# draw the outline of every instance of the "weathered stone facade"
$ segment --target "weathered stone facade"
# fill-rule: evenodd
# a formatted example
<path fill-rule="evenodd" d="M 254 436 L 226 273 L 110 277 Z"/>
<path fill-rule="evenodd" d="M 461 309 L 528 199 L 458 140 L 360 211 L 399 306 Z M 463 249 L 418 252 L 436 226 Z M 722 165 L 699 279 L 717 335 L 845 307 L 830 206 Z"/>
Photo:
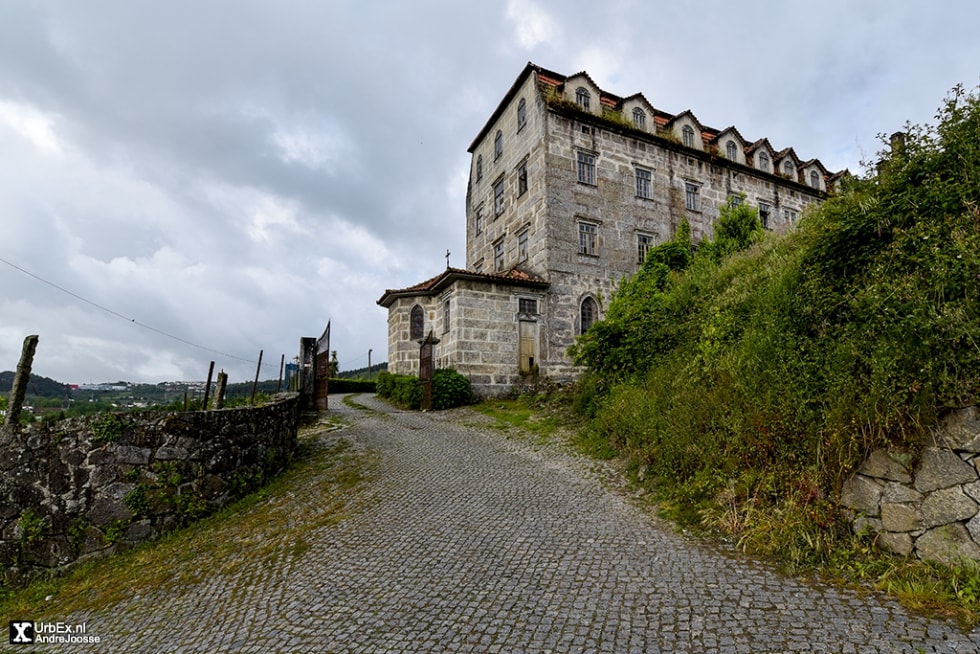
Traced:
<path fill-rule="evenodd" d="M 842 488 L 841 504 L 854 513 L 854 532 L 870 529 L 884 547 L 902 555 L 914 554 L 919 557 L 948 564 L 960 559 L 980 560 L 980 409 L 971 407 L 948 415 L 936 430 L 933 444 L 914 457 L 907 453 L 878 450 L 872 454 Z"/>
<path fill-rule="evenodd" d="M 597 320 L 620 279 L 637 271 L 648 248 L 671 239 L 681 221 L 688 220 L 695 241 L 710 236 L 721 205 L 738 200 L 759 208 L 768 229 L 783 230 L 792 225 L 807 207 L 821 200 L 835 180 L 817 160 L 801 161 L 791 147 L 776 151 L 765 138 L 749 143 L 732 127 L 720 131 L 702 125 L 690 111 L 675 116 L 654 108 L 640 93 L 624 99 L 601 90 L 585 72 L 566 77 L 528 63 L 469 149 L 472 159 L 466 206 L 467 271 L 492 277 L 517 271 L 548 284 L 536 315 L 535 370 L 557 381 L 574 379 L 578 373 L 566 351 L 591 320 Z M 389 309 L 389 367 L 397 373 L 408 349 L 400 338 L 409 318 L 395 315 L 411 309 L 412 302 L 391 303 L 392 297 L 407 298 L 405 289 L 387 292 L 378 302 Z M 457 335 L 452 327 L 436 350 L 445 364 L 471 376 L 465 349 L 446 349 Z M 512 297 L 505 315 L 514 347 L 521 349 L 519 298 Z M 501 359 L 502 370 L 490 377 L 516 379 L 522 368 L 518 356 Z M 499 390 L 495 382 L 489 387 L 473 379 L 474 389 L 483 393 Z M 475 311 L 479 306 L 471 303 L 458 306 L 455 311 Z M 429 313 L 442 310 L 420 299 Z M 499 329 L 487 324 L 479 329 L 491 332 Z M 453 316 L 453 292 L 447 292 Z"/>
<path fill-rule="evenodd" d="M 0 564 L 6 583 L 17 584 L 39 573 L 156 536 L 221 506 L 283 469 L 289 463 L 296 445 L 299 395 L 289 394 L 266 406 L 187 413 L 163 412 L 132 413 L 2 428 L 0 432 Z"/>

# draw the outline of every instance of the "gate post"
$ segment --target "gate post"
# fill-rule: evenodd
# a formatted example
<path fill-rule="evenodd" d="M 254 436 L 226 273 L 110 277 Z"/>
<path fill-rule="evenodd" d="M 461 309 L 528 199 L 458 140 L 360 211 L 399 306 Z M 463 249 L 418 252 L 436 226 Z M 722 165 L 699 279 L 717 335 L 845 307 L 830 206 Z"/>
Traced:
<path fill-rule="evenodd" d="M 420 407 L 422 411 L 431 411 L 432 405 L 433 346 L 439 343 L 439 339 L 433 336 L 431 329 L 428 336 L 420 342 L 420 364 L 419 377 L 423 387 L 423 399 Z"/>

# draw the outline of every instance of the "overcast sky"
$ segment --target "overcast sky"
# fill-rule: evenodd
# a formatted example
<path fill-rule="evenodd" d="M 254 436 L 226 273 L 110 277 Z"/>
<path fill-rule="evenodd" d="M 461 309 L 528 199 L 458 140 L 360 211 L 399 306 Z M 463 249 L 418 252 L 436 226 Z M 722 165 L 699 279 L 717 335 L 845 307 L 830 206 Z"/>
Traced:
<path fill-rule="evenodd" d="M 384 290 L 415 284 L 444 270 L 448 248 L 453 266 L 464 267 L 465 203 L 469 145 L 528 60 L 567 76 L 585 69 L 601 88 L 624 97 L 640 91 L 655 107 L 674 114 L 690 109 L 706 125 L 721 129 L 734 124 L 749 141 L 766 136 L 777 150 L 792 145 L 802 159 L 819 158 L 829 170 L 862 171 L 860 163 L 881 149 L 876 134 L 896 132 L 906 122 L 929 123 L 948 90 L 958 82 L 974 88 L 980 81 L 980 3 L 890 0 L 750 1 L 411 0 L 44 1 L 0 0 L 0 370 L 16 368 L 25 335 L 41 336 L 33 372 L 70 383 L 204 379 L 211 359 L 235 381 L 251 380 L 260 349 L 264 351 L 262 379 L 277 378 L 281 354 L 293 359 L 301 336 L 320 336 L 328 319 L 342 370 L 387 360 L 386 311 L 374 304 Z"/>

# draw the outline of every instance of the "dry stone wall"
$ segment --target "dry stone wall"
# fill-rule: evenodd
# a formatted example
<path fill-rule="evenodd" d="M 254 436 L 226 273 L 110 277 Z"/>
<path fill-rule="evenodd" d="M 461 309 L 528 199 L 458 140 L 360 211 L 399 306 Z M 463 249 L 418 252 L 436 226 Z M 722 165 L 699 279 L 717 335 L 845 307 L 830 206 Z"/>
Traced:
<path fill-rule="evenodd" d="M 947 415 L 935 433 L 933 443 L 916 456 L 907 453 L 884 450 L 874 451 L 842 488 L 841 504 L 854 512 L 853 526 L 856 533 L 869 529 L 876 533 L 879 544 L 901 555 L 914 554 L 920 558 L 951 564 L 960 559 L 980 560 L 980 409 L 972 407 Z"/>
<path fill-rule="evenodd" d="M 266 406 L 186 413 L 162 412 L 115 414 L 35 424 L 0 430 L 0 564 L 6 585 L 21 584 L 47 570 L 153 538 L 204 515 L 256 487 L 288 465 L 295 449 L 298 425 L 299 395 L 285 393 Z"/>

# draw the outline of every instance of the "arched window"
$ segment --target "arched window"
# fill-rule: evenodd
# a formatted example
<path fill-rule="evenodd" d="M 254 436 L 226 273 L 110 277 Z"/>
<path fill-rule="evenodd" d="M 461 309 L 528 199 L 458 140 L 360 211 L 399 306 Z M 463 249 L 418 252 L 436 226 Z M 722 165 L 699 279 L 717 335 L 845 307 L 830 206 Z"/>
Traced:
<path fill-rule="evenodd" d="M 495 136 L 494 143 L 494 151 L 495 159 L 498 159 L 502 155 L 503 151 L 503 140 L 502 131 L 498 130 Z"/>
<path fill-rule="evenodd" d="M 420 305 L 416 305 L 411 309 L 410 318 L 410 339 L 417 341 L 424 339 L 424 310 Z"/>
<path fill-rule="evenodd" d="M 694 136 L 694 132 L 693 128 L 688 125 L 685 125 L 682 130 L 683 141 L 683 145 L 687 147 L 693 148 L 695 143 Z"/>
<path fill-rule="evenodd" d="M 525 126 L 526 122 L 526 102 L 523 97 L 518 103 L 517 112 L 517 130 L 519 131 Z"/>
<path fill-rule="evenodd" d="M 587 111 L 590 109 L 590 102 L 591 96 L 588 90 L 583 87 L 578 87 L 575 94 L 576 102 L 581 108 Z"/>
<path fill-rule="evenodd" d="M 794 168 L 792 162 L 788 160 L 786 160 L 783 165 L 784 174 L 788 177 L 793 177 L 793 172 Z"/>
<path fill-rule="evenodd" d="M 765 171 L 770 171 L 770 160 L 769 155 L 765 152 L 760 152 L 759 157 L 759 169 Z"/>
<path fill-rule="evenodd" d="M 820 185 L 819 176 L 818 172 L 815 170 L 810 172 L 810 186 L 815 189 L 820 189 Z"/>
<path fill-rule="evenodd" d="M 633 121 L 635 126 L 639 129 L 645 129 L 645 124 L 646 114 L 641 108 L 637 107 L 633 111 Z"/>
<path fill-rule="evenodd" d="M 594 298 L 590 297 L 586 297 L 582 301 L 580 309 L 580 334 L 584 334 L 595 323 L 598 318 L 598 306 Z"/>
<path fill-rule="evenodd" d="M 476 177 L 477 181 L 481 180 L 483 176 L 483 160 L 482 155 L 478 155 L 476 163 Z"/>
<path fill-rule="evenodd" d="M 729 160 L 736 161 L 737 159 L 737 145 L 733 140 L 729 140 L 726 145 L 726 155 Z"/>

